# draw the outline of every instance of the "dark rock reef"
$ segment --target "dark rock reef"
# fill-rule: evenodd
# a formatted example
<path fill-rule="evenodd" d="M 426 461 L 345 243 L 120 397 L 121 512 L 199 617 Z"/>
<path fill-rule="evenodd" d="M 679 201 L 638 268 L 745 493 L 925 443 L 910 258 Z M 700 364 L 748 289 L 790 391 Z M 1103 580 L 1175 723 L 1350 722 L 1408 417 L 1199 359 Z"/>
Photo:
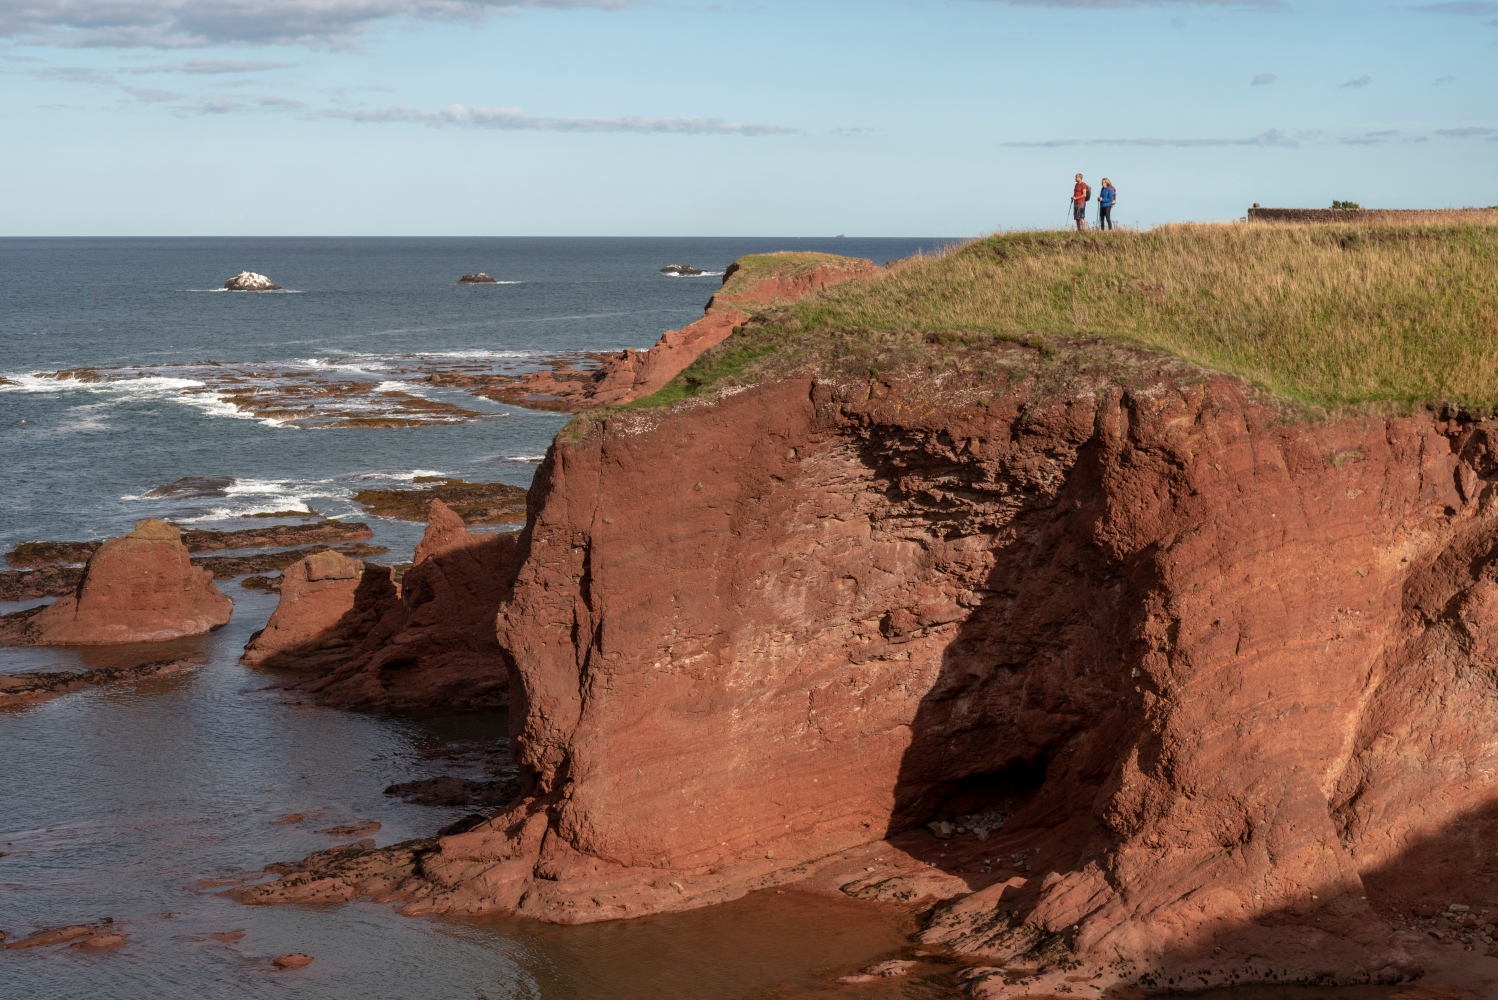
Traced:
<path fill-rule="evenodd" d="M 680 264 L 672 264 L 660 269 L 660 273 L 664 274 L 680 276 L 699 276 L 703 274 L 703 270 L 690 265 Z"/>
<path fill-rule="evenodd" d="M 32 672 L 0 676 L 0 707 L 42 701 L 84 688 L 172 674 L 199 666 L 196 660 L 174 659 L 149 662 L 132 666 L 98 668 L 85 671 Z"/>
<path fill-rule="evenodd" d="M 479 272 L 474 274 L 465 274 L 458 280 L 458 284 L 497 284 L 497 280 L 483 272 Z"/>
<path fill-rule="evenodd" d="M 476 525 L 519 523 L 525 520 L 527 490 L 502 483 L 471 483 L 460 479 L 436 476 L 424 476 L 413 479 L 416 489 L 369 489 L 358 492 L 353 499 L 374 516 L 413 521 L 429 521 L 429 510 L 434 502 L 439 502 L 460 517 L 464 523 Z"/>

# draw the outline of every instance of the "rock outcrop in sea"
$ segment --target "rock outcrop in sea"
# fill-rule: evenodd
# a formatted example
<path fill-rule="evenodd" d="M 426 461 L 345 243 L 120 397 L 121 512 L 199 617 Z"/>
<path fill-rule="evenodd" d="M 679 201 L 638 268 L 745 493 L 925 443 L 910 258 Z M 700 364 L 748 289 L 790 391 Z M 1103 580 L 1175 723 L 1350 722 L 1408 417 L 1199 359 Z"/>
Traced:
<path fill-rule="evenodd" d="M 437 498 L 429 501 L 427 529 L 400 584 L 396 584 L 390 567 L 345 558 L 333 550 L 315 554 L 283 570 L 279 603 L 266 628 L 252 638 L 242 659 L 246 664 L 319 673 L 296 688 L 323 704 L 366 711 L 399 712 L 504 708 L 508 702 L 509 674 L 494 631 L 494 619 L 507 587 L 517 535 L 469 532 L 461 518 Z"/>
<path fill-rule="evenodd" d="M 463 521 L 440 500 L 430 502 L 428 527 L 401 582 L 398 606 L 403 624 L 386 640 L 302 688 L 323 704 L 366 711 L 405 712 L 439 709 L 465 711 L 507 706 L 510 676 L 494 630 L 495 616 L 508 589 L 517 533 L 468 532 Z"/>
<path fill-rule="evenodd" d="M 141 520 L 130 534 L 105 542 L 91 557 L 75 593 L 69 594 L 42 609 L 6 617 L 0 625 L 0 644 L 27 645 L 89 645 L 157 641 L 204 633 L 228 623 L 234 602 L 213 585 L 213 572 L 194 566 L 177 528 L 156 519 Z"/>
<path fill-rule="evenodd" d="M 672 264 L 660 269 L 660 273 L 679 276 L 699 276 L 703 274 L 703 270 L 686 264 Z"/>
<path fill-rule="evenodd" d="M 243 291 L 268 291 L 279 290 L 283 287 L 275 283 L 265 275 L 249 271 L 242 271 L 237 275 L 225 281 L 224 288 L 228 290 Z"/>
<path fill-rule="evenodd" d="M 458 281 L 459 284 L 496 284 L 497 280 L 483 272 L 472 274 L 464 274 Z"/>
<path fill-rule="evenodd" d="M 313 670 L 330 668 L 354 654 L 387 614 L 383 608 L 398 595 L 389 567 L 376 567 L 327 549 L 306 557 L 282 570 L 279 601 L 265 628 L 250 638 L 241 661 L 253 665 Z"/>

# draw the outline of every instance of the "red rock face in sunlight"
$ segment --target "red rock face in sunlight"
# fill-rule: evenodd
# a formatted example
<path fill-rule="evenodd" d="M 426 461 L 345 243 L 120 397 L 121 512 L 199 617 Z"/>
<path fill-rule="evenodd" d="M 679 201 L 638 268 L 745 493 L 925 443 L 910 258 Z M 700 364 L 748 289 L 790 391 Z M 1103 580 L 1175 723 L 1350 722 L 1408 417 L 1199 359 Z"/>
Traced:
<path fill-rule="evenodd" d="M 711 904 L 775 882 L 830 878 L 860 852 L 914 855 L 950 878 L 902 889 L 873 863 L 848 873 L 844 892 L 880 900 L 967 896 L 934 915 L 925 940 L 989 962 L 964 976 L 985 997 L 1040 995 L 1068 981 L 1192 987 L 1251 981 L 1394 982 L 1418 967 L 1390 924 L 1409 908 L 1498 898 L 1490 806 L 1498 760 L 1498 645 L 1498 511 L 1493 423 L 1448 411 L 1291 423 L 1230 379 L 1160 380 L 1063 398 L 989 397 L 927 382 L 778 382 L 670 413 L 620 413 L 576 440 L 560 437 L 536 477 L 510 598 L 500 606 L 499 643 L 513 662 L 512 725 L 527 797 L 470 830 L 250 892 L 259 902 L 388 893 L 414 912 L 507 912 L 576 923 Z"/>
<path fill-rule="evenodd" d="M 178 529 L 156 519 L 140 521 L 131 533 L 108 541 L 92 555 L 77 590 L 3 631 L 1 641 L 31 645 L 91 645 L 159 641 L 204 633 L 228 623 L 234 603 L 213 585 L 213 572 L 193 566 Z"/>

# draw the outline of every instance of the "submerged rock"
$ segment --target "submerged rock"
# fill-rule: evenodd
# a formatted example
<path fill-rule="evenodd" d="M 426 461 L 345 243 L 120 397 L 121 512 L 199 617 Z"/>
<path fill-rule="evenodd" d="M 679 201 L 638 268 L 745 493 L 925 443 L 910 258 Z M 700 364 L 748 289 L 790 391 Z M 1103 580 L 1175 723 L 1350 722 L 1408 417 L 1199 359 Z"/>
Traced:
<path fill-rule="evenodd" d="M 218 476 L 190 476 L 181 478 L 171 483 L 151 489 L 142 495 L 148 498 L 213 498 L 228 496 L 228 488 L 236 484 L 236 477 L 220 475 Z"/>
<path fill-rule="evenodd" d="M 483 272 L 479 272 L 474 274 L 466 274 L 461 277 L 458 282 L 460 284 L 496 284 L 497 280 Z"/>
<path fill-rule="evenodd" d="M 0 628 L 0 643 L 15 645 L 89 645 L 167 640 L 209 631 L 228 623 L 234 602 L 215 588 L 211 571 L 194 567 L 177 528 L 155 519 L 140 520 L 132 533 L 105 542 L 90 560 L 75 594 L 66 595 L 23 621 L 12 623 L 13 615 Z"/>
<path fill-rule="evenodd" d="M 82 579 L 84 571 L 81 567 L 49 565 L 30 571 L 0 571 L 0 601 L 23 601 L 49 596 L 59 596 L 74 592 Z"/>
<path fill-rule="evenodd" d="M 106 667 L 81 672 L 61 671 L 33 672 L 0 676 L 0 707 L 46 700 L 83 688 L 171 674 L 196 667 L 200 664 L 194 660 L 177 659 L 150 662 L 128 667 Z"/>
<path fill-rule="evenodd" d="M 279 290 L 283 287 L 277 284 L 266 276 L 252 271 L 242 271 L 236 276 L 225 281 L 224 288 L 228 290 L 249 291 L 262 291 Z"/>
<path fill-rule="evenodd" d="M 103 541 L 69 542 L 30 541 L 20 544 L 16 548 L 5 553 L 5 561 L 13 567 L 29 567 L 53 564 L 84 564 L 103 545 Z"/>
<path fill-rule="evenodd" d="M 414 489 L 371 489 L 359 491 L 353 499 L 375 516 L 414 521 L 429 521 L 429 511 L 434 502 L 440 502 L 457 515 L 467 524 L 493 524 L 516 523 L 525 521 L 527 490 L 502 483 L 470 483 L 461 479 L 441 477 L 416 477 Z"/>

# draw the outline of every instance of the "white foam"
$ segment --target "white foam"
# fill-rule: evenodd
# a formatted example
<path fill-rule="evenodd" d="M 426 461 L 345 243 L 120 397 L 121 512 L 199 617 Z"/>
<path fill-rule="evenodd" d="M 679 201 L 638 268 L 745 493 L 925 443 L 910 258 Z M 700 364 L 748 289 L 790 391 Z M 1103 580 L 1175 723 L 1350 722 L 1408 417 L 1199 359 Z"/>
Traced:
<path fill-rule="evenodd" d="M 245 494 L 261 494 L 280 493 L 285 490 L 287 483 L 282 480 L 237 479 L 233 484 L 225 487 L 225 492 L 230 495 Z"/>
<path fill-rule="evenodd" d="M 375 386 L 373 392 L 400 392 L 412 394 L 413 387 L 410 382 L 400 381 L 392 381 L 388 380 L 381 382 Z"/>
<path fill-rule="evenodd" d="M 303 358 L 305 359 L 297 359 L 298 363 L 317 369 L 347 371 L 365 374 L 370 374 L 369 368 L 383 368 L 388 366 L 384 363 L 373 358 L 369 361 L 359 364 L 346 363 L 339 359 Z"/>
<path fill-rule="evenodd" d="M 712 277 L 722 276 L 723 272 L 718 272 L 704 271 L 699 274 L 682 274 L 669 272 L 665 273 L 666 277 L 681 278 Z"/>

